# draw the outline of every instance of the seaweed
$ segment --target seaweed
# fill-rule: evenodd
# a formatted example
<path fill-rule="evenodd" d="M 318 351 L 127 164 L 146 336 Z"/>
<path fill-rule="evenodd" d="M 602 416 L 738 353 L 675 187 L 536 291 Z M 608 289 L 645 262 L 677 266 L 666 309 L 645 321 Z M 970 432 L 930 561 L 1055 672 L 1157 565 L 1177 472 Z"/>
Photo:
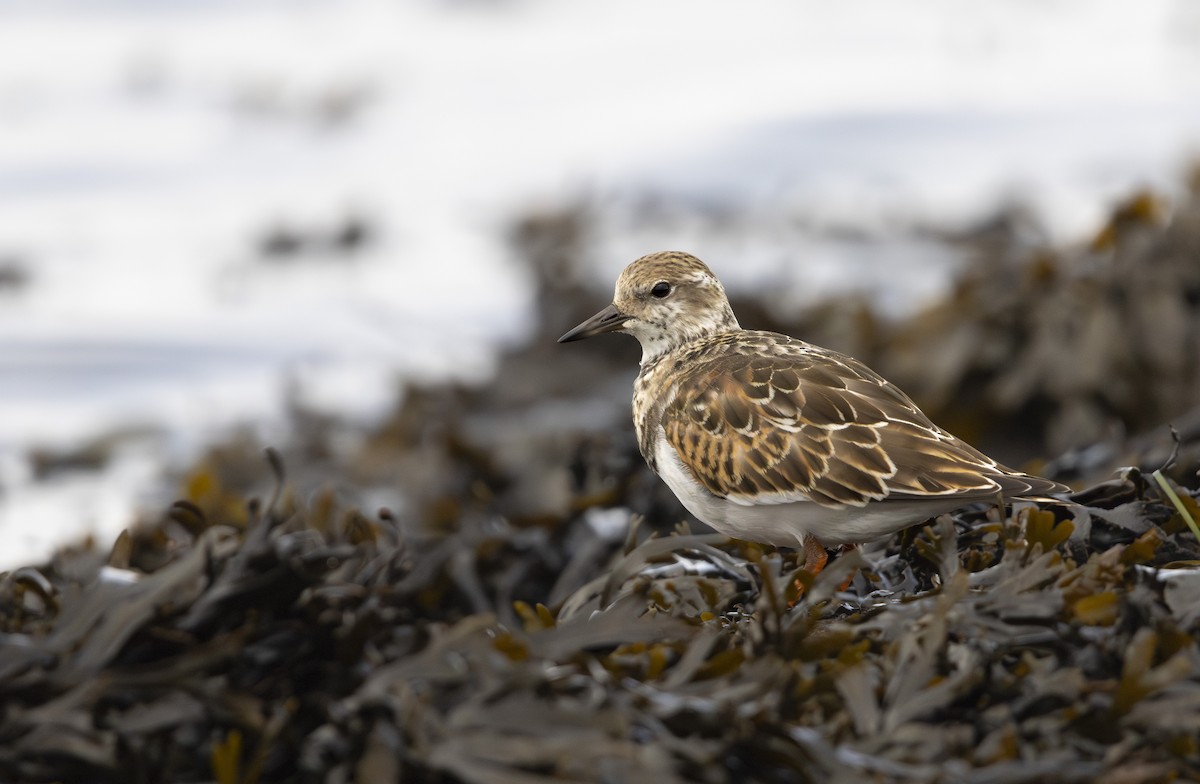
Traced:
<path fill-rule="evenodd" d="M 126 540 L 124 559 L 162 565 L 150 571 L 115 568 L 92 552 L 63 553 L 46 568 L 17 570 L 0 580 L 0 777 L 15 780 L 149 781 L 207 779 L 225 782 L 398 780 L 493 781 L 1028 781 L 1163 780 L 1200 776 L 1200 663 L 1197 571 L 1172 562 L 1200 560 L 1200 549 L 1186 528 L 1165 530 L 1174 513 L 1144 482 L 1122 481 L 1116 510 L 1070 503 L 1012 510 L 972 508 L 839 558 L 788 608 L 797 555 L 706 534 L 633 528 L 630 542 L 603 537 L 580 511 L 560 521 L 561 535 L 508 525 L 498 517 L 430 531 L 350 509 L 328 510 L 328 498 L 298 505 L 274 454 L 275 491 L 239 528 L 184 503 L 173 511 L 190 524 Z M 514 598 L 513 564 L 521 574 L 544 573 L 541 601 Z M 587 569 L 571 556 L 587 552 Z"/>
<path fill-rule="evenodd" d="M 1200 780 L 1200 545 L 1188 524 L 1200 496 L 1200 431 L 1183 419 L 1171 460 L 1163 464 L 1161 428 L 1145 441 L 1116 438 L 1046 466 L 1059 476 L 1098 476 L 1066 501 L 966 508 L 836 557 L 814 580 L 800 570 L 797 553 L 729 539 L 685 524 L 683 508 L 641 463 L 628 421 L 629 358 L 616 343 L 590 356 L 547 354 L 574 297 L 591 298 L 568 262 L 586 237 L 587 214 L 578 210 L 524 221 L 513 234 L 549 302 L 538 339 L 505 355 L 488 384 L 410 386 L 387 421 L 364 434 L 297 408 L 295 436 L 265 457 L 250 435 L 216 445 L 180 481 L 179 502 L 130 528 L 109 549 L 65 548 L 45 563 L 0 574 L 0 781 L 445 782 L 653 781 L 722 782 L 1154 782 Z M 1037 326 L 1070 281 L 1096 275 L 1117 288 L 1146 252 L 1178 265 L 1183 233 L 1196 227 L 1194 199 L 1166 228 L 1145 204 L 1130 206 L 1082 257 L 1095 267 L 1072 279 L 1058 257 L 992 268 L 934 322 L 973 312 L 1017 335 Z M 975 364 L 929 382 L 969 409 L 971 384 L 1013 392 L 1052 357 L 1039 354 L 983 369 Z M 1177 403 L 1195 356 L 1179 354 L 1184 373 L 1128 422 L 1141 422 Z M 1033 389 L 993 424 L 1045 425 Z M 1170 276 L 1169 301 L 1195 276 L 1183 265 Z M 1145 275 L 1128 296 L 1164 291 Z M 981 292 L 1016 291 L 979 308 Z M 1028 286 L 981 285 L 1018 275 Z M 1129 369 L 1110 363 L 1101 383 Z M 1067 409 L 1089 398 L 1072 387 Z M 995 400 L 970 412 L 986 421 Z M 1113 476 L 1116 456 L 1136 457 Z"/>

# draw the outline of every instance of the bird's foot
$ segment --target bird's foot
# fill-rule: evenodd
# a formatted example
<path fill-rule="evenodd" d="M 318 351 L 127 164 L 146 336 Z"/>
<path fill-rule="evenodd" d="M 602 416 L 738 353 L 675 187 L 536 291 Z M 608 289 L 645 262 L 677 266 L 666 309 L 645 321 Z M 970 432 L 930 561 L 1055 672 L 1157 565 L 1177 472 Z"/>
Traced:
<path fill-rule="evenodd" d="M 824 568 L 828 560 L 828 554 L 824 547 L 814 537 L 806 536 L 804 542 L 805 560 L 803 568 L 808 574 L 807 578 L 797 577 L 793 585 L 793 591 L 794 597 L 789 600 L 788 605 L 789 609 L 794 606 L 804 594 L 807 588 Z"/>
<path fill-rule="evenodd" d="M 814 537 L 807 536 L 804 543 L 805 561 L 803 568 L 808 574 L 807 578 L 798 577 L 794 582 L 793 587 L 794 598 L 790 599 L 788 605 L 789 609 L 795 606 L 812 582 L 825 567 L 829 557 L 825 547 L 818 542 Z M 852 582 L 856 572 L 851 572 L 838 587 L 838 591 L 846 591 Z M 858 545 L 848 544 L 841 548 L 841 553 L 853 551 Z"/>
<path fill-rule="evenodd" d="M 848 590 L 858 570 L 856 569 L 849 573 L 839 586 L 838 591 L 840 592 Z M 857 544 L 847 544 L 842 546 L 840 553 L 840 555 L 844 555 L 857 549 Z"/>

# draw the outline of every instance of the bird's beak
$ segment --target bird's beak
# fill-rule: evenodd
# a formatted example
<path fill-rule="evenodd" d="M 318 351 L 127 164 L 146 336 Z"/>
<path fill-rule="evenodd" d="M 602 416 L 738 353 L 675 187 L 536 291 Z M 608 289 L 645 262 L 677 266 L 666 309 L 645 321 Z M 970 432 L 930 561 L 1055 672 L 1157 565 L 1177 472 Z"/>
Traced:
<path fill-rule="evenodd" d="M 611 304 L 593 316 L 569 331 L 558 339 L 559 344 L 583 339 L 596 335 L 621 329 L 630 317 L 619 312 L 615 306 Z"/>

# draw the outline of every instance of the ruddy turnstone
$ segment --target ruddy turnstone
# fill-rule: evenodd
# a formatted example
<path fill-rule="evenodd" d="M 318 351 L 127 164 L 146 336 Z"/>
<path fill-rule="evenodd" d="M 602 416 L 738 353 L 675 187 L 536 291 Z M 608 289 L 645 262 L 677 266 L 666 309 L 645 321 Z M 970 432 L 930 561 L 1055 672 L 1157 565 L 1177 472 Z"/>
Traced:
<path fill-rule="evenodd" d="M 630 263 L 617 280 L 613 303 L 562 336 L 563 343 L 617 330 L 637 337 L 644 351 L 633 395 L 633 415 L 641 454 L 691 513 L 718 531 L 732 537 L 775 545 L 805 547 L 805 568 L 815 574 L 825 566 L 828 546 L 855 546 L 973 502 L 1070 491 L 1066 486 L 1007 468 L 931 422 L 904 392 L 853 358 L 779 333 L 741 329 L 721 284 L 704 263 L 685 252 L 659 252 Z"/>

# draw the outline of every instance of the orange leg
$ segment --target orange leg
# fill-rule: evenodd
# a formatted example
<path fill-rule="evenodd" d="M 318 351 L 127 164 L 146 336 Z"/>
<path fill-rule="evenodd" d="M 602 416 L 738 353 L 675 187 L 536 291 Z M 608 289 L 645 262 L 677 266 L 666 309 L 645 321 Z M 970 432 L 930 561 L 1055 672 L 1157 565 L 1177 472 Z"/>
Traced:
<path fill-rule="evenodd" d="M 857 570 L 855 570 L 849 574 L 839 587 L 838 591 L 846 591 L 852 583 Z M 858 548 L 856 544 L 848 544 L 842 546 L 840 554 L 845 554 L 853 551 Z"/>
<path fill-rule="evenodd" d="M 825 548 L 813 536 L 806 536 L 804 544 L 805 553 L 806 557 L 804 566 L 805 570 L 815 577 L 822 571 L 826 564 L 828 559 L 828 554 Z"/>
<path fill-rule="evenodd" d="M 804 569 L 810 573 L 814 578 L 822 571 L 828 560 L 828 552 L 816 539 L 807 535 L 804 542 L 805 558 Z M 853 581 L 854 573 L 850 573 L 838 588 L 839 592 L 847 590 Z M 801 580 L 796 580 L 795 586 L 798 598 L 803 595 L 805 588 Z M 843 545 L 840 552 L 845 553 L 855 550 L 857 545 L 853 544 Z M 794 606 L 794 601 L 788 606 Z"/>
<path fill-rule="evenodd" d="M 814 538 L 806 535 L 804 542 L 805 560 L 803 568 L 814 578 L 822 571 L 828 560 L 828 554 L 824 547 Z M 796 598 L 789 601 L 789 608 L 793 607 L 806 590 L 804 582 L 797 578 L 794 584 Z"/>

